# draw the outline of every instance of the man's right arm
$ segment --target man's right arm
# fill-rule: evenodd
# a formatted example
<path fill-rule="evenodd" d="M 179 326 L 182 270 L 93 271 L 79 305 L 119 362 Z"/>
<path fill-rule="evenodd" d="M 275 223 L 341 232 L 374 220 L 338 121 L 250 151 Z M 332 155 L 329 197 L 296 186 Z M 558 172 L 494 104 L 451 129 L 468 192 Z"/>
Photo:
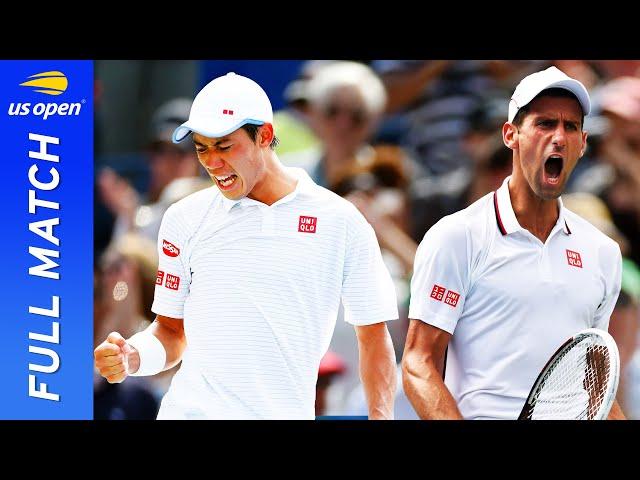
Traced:
<path fill-rule="evenodd" d="M 101 375 L 111 383 L 120 383 L 129 375 L 137 372 L 140 364 L 140 357 L 138 351 L 132 346 L 117 332 L 112 332 L 103 343 L 98 346 L 94 352 L 95 365 Z M 147 327 L 144 334 L 150 334 L 156 337 L 165 349 L 166 359 L 163 371 L 171 368 L 180 362 L 186 345 L 183 320 L 157 315 L 156 320 Z"/>
<path fill-rule="evenodd" d="M 406 394 L 416 412 L 421 419 L 459 419 L 463 418 L 453 397 L 443 381 L 444 360 L 445 352 L 451 336 L 448 332 L 418 320 L 411 319 L 406 341 L 402 363 L 403 387 Z"/>

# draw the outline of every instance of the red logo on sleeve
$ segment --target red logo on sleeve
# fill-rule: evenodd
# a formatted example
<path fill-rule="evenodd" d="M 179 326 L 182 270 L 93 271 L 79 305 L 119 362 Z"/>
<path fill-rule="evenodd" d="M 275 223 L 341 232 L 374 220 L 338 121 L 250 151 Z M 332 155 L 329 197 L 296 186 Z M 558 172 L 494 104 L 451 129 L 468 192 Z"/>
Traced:
<path fill-rule="evenodd" d="M 165 272 L 158 270 L 156 280 L 156 285 L 162 285 L 164 277 L 164 273 Z"/>
<path fill-rule="evenodd" d="M 443 298 L 446 291 L 446 289 L 436 284 L 434 284 L 430 297 L 438 301 L 442 301 Z"/>
<path fill-rule="evenodd" d="M 173 290 L 178 290 L 180 282 L 180 277 L 167 273 L 166 278 L 165 287 L 170 289 Z"/>
<path fill-rule="evenodd" d="M 164 254 L 170 257 L 177 257 L 180 253 L 180 249 L 171 243 L 163 239 L 163 250 Z"/>
<path fill-rule="evenodd" d="M 441 286 L 434 284 L 430 297 L 438 301 L 443 301 L 447 304 L 453 307 L 456 307 L 460 296 L 459 294 L 451 290 L 447 291 L 447 289 Z"/>
<path fill-rule="evenodd" d="M 572 251 L 567 249 L 566 252 L 568 264 L 575 267 L 582 268 L 582 263 L 580 254 L 577 252 Z"/>
<path fill-rule="evenodd" d="M 308 233 L 316 233 L 317 217 L 303 216 L 299 216 L 299 227 L 298 231 Z"/>
<path fill-rule="evenodd" d="M 223 114 L 228 115 L 233 115 L 234 113 L 234 111 L 229 109 L 223 109 Z"/>
<path fill-rule="evenodd" d="M 460 296 L 459 294 L 453 291 L 449 290 L 446 294 L 446 296 L 444 302 L 449 305 L 455 308 L 457 304 Z"/>

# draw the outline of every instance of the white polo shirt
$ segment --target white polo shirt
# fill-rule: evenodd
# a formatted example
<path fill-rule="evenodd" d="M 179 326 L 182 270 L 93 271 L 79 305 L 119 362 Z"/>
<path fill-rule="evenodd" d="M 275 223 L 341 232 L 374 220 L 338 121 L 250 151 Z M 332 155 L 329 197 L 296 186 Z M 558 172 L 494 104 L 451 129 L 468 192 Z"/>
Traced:
<path fill-rule="evenodd" d="M 161 404 L 158 419 L 206 418 L 232 419 L 315 419 L 315 386 L 320 362 L 330 343 L 341 301 L 344 306 L 346 321 L 354 325 L 366 325 L 396 319 L 398 314 L 393 282 L 383 262 L 374 231 L 357 209 L 350 202 L 315 184 L 302 169 L 287 168 L 298 180 L 295 191 L 270 206 L 249 198 L 233 201 L 221 195 L 216 186 L 195 193 L 171 206 L 165 214 L 158 238 L 159 268 L 152 311 L 160 315 L 183 319 L 187 343 L 181 366 Z"/>
<path fill-rule="evenodd" d="M 443 218 L 427 232 L 417 251 L 411 287 L 410 318 L 426 322 L 452 334 L 447 354 L 445 380 L 464 417 L 470 419 L 516 419 L 538 374 L 549 358 L 565 340 L 582 329 L 592 327 L 607 330 L 610 315 L 615 305 L 621 286 L 621 255 L 618 245 L 585 220 L 565 208 L 559 198 L 559 217 L 545 244 L 519 225 L 511 204 L 507 177 L 499 189 L 483 197 L 465 209 Z"/>

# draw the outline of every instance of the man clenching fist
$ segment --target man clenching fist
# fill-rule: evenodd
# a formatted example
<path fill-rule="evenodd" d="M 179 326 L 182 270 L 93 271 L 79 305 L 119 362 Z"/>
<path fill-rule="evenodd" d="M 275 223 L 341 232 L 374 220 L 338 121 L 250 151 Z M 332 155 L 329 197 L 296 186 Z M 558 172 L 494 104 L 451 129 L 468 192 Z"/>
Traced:
<path fill-rule="evenodd" d="M 172 367 L 180 362 L 186 343 L 182 319 L 171 318 L 158 315 L 149 327 L 126 340 L 117 332 L 110 333 L 105 341 L 94 350 L 95 367 L 104 378 L 110 383 L 120 383 L 128 376 L 148 376 L 156 374 Z"/>
<path fill-rule="evenodd" d="M 130 374 L 137 372 L 139 368 L 140 357 L 136 348 L 132 347 L 118 332 L 113 332 L 108 335 L 106 340 L 97 347 L 94 351 L 95 366 L 101 375 L 110 383 L 120 383 Z"/>

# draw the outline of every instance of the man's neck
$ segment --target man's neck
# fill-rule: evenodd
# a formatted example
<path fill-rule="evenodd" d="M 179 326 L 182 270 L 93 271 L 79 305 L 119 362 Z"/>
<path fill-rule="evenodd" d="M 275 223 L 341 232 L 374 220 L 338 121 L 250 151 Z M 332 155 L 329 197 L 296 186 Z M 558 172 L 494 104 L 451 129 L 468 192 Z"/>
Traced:
<path fill-rule="evenodd" d="M 509 181 L 508 188 L 512 206 L 514 213 L 519 224 L 530 232 L 544 243 L 547 239 L 553 228 L 557 222 L 559 214 L 559 208 L 557 199 L 548 200 L 544 200 L 537 197 L 528 186 L 525 188 L 520 188 L 516 187 L 516 182 Z"/>
<path fill-rule="evenodd" d="M 262 178 L 256 185 L 248 196 L 248 197 L 263 203 L 267 205 L 271 205 L 294 191 L 297 185 L 298 179 L 285 169 L 273 151 L 266 166 L 266 170 Z"/>

